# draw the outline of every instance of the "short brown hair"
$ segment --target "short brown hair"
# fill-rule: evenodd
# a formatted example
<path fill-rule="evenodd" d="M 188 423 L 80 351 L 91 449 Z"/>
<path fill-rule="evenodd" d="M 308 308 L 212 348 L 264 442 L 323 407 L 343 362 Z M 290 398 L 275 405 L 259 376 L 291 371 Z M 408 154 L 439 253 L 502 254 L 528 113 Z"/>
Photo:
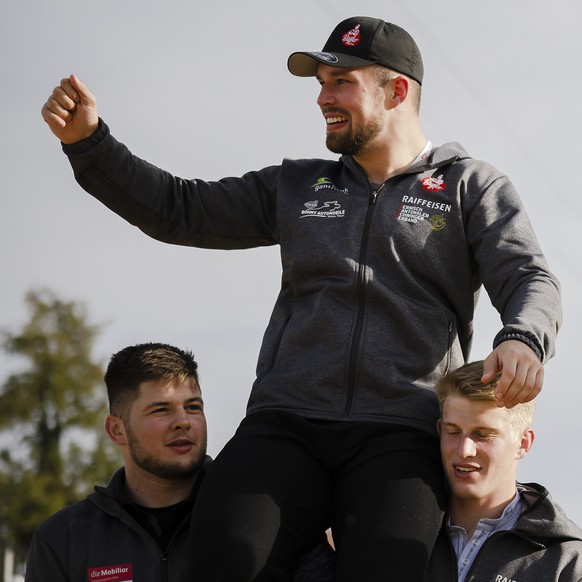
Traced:
<path fill-rule="evenodd" d="M 418 82 L 411 78 L 381 65 L 371 65 L 374 74 L 377 82 L 380 87 L 384 87 L 391 80 L 399 76 L 405 76 L 409 82 L 409 93 L 413 101 L 414 107 L 418 113 L 420 109 L 421 95 L 422 90 L 421 86 Z"/>
<path fill-rule="evenodd" d="M 141 383 L 153 380 L 169 380 L 173 379 L 184 380 L 190 377 L 198 383 L 198 365 L 191 352 L 164 343 L 145 343 L 127 347 L 112 355 L 105 374 L 105 382 L 108 394 L 110 413 L 120 416 L 126 411 L 128 406 L 138 395 L 139 387 Z"/>

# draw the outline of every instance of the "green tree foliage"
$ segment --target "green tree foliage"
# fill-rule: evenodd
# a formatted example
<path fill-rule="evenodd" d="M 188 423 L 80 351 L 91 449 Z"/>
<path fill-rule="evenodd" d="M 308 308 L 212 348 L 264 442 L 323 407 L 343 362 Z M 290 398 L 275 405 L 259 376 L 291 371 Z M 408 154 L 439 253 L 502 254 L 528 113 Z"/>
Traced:
<path fill-rule="evenodd" d="M 22 551 L 28 547 L 34 529 L 52 513 L 86 496 L 95 483 L 105 483 L 120 460 L 117 451 L 104 435 L 103 424 L 107 410 L 102 366 L 92 360 L 93 345 L 101 327 L 89 323 L 86 308 L 78 302 L 64 301 L 48 290 L 29 291 L 25 299 L 30 317 L 21 330 L 15 333 L 7 331 L 2 332 L 2 348 L 22 363 L 22 369 L 8 377 L 0 389 L 0 517 L 0 538 Z"/>

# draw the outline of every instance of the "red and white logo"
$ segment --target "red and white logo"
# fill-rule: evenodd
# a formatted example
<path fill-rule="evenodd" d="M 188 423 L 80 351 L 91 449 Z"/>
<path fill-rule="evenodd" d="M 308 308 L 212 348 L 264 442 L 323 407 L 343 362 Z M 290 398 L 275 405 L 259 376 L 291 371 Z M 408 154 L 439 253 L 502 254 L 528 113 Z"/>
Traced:
<path fill-rule="evenodd" d="M 421 183 L 424 189 L 428 191 L 441 191 L 445 190 L 445 183 L 443 179 L 443 175 L 442 174 L 435 178 L 433 177 L 428 177 L 423 179 Z"/>
<path fill-rule="evenodd" d="M 107 566 L 87 569 L 87 573 L 89 582 L 133 582 L 132 569 L 132 564 L 123 564 L 121 565 Z"/>
<path fill-rule="evenodd" d="M 343 35 L 342 39 L 342 43 L 347 46 L 355 46 L 359 43 L 361 39 L 360 30 L 360 23 L 358 25 Z"/>

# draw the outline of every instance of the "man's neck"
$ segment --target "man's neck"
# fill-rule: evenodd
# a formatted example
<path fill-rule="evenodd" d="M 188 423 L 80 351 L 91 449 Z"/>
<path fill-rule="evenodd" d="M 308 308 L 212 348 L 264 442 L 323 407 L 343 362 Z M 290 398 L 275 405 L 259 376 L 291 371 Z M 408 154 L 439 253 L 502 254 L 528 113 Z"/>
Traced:
<path fill-rule="evenodd" d="M 449 502 L 450 523 L 465 529 L 470 540 L 478 524 L 481 519 L 498 519 L 503 513 L 506 507 L 511 503 L 516 493 L 515 488 L 511 493 L 503 496 L 494 501 L 488 500 L 473 499 L 467 500 L 457 498 L 452 496 Z"/>
<path fill-rule="evenodd" d="M 128 472 L 126 467 L 126 478 L 125 487 L 131 499 L 136 503 L 144 507 L 153 508 L 167 507 L 178 503 L 188 498 L 192 491 L 197 475 L 188 478 L 180 479 L 167 479 L 144 472 Z"/>
<path fill-rule="evenodd" d="M 405 139 L 393 139 L 379 143 L 372 144 L 363 152 L 353 157 L 365 171 L 371 183 L 381 184 L 393 177 L 406 171 L 413 163 L 426 145 L 428 140 L 419 129 L 407 135 Z"/>

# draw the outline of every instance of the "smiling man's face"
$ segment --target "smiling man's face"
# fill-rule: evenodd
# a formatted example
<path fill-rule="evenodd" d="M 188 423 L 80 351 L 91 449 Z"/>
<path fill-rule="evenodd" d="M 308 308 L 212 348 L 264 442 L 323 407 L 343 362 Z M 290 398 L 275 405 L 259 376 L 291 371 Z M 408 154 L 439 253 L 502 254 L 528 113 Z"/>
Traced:
<path fill-rule="evenodd" d="M 506 409 L 498 407 L 495 402 L 484 401 L 475 401 L 459 395 L 449 395 L 444 402 L 441 419 L 438 426 L 441 438 L 441 456 L 447 480 L 450 486 L 453 501 L 472 504 L 484 508 L 493 508 L 503 506 L 511 500 L 515 493 L 516 465 L 518 460 L 524 456 L 531 446 L 530 431 L 526 431 L 525 435 L 517 435 L 512 426 Z"/>
<path fill-rule="evenodd" d="M 336 68 L 321 64 L 318 69 L 317 79 L 320 84 L 320 91 L 317 101 L 326 121 L 326 145 L 331 152 L 357 156 L 367 151 L 377 139 L 382 139 L 382 133 L 385 129 L 384 109 L 385 93 L 371 67 L 365 67 L 353 69 Z"/>
<path fill-rule="evenodd" d="M 191 477 L 196 473 L 205 457 L 207 441 L 207 429 L 200 389 L 194 377 L 183 380 L 158 380 L 143 382 L 139 388 L 139 396 L 133 401 L 129 413 L 123 421 L 129 454 L 125 464 L 131 463 L 134 470 L 148 473 L 166 479 L 183 479 Z"/>

